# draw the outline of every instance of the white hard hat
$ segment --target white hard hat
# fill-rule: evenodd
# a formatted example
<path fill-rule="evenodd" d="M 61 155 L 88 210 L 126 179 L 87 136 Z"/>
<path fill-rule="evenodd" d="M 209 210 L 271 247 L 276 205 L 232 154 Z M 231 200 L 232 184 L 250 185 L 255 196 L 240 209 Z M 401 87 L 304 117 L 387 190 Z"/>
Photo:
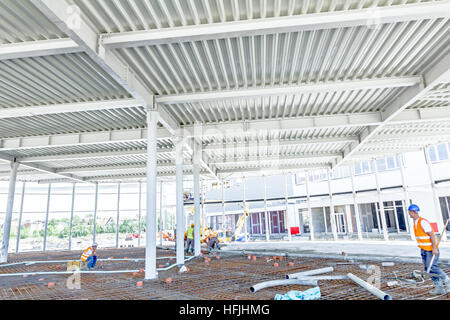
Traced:
<path fill-rule="evenodd" d="M 93 242 L 92 246 L 97 246 L 99 245 L 95 242 Z"/>

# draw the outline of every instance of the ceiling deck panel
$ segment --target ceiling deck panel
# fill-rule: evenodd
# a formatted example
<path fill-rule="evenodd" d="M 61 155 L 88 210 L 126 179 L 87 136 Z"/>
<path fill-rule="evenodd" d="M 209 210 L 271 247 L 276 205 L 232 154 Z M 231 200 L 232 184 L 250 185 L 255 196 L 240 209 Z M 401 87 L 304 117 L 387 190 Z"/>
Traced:
<path fill-rule="evenodd" d="M 126 108 L 80 112 L 57 113 L 52 114 L 0 119 L 0 136 L 4 138 L 43 135 L 48 135 L 89 132 L 124 129 L 146 128 L 146 113 L 143 108 L 137 107 L 135 108 Z"/>
<path fill-rule="evenodd" d="M 62 32 L 33 5 L 30 1 L 2 0 L 0 3 L 0 44 L 18 43 L 21 42 L 45 40 L 65 38 L 68 37 Z"/>
<path fill-rule="evenodd" d="M 0 61 L 0 108 L 8 108 L 84 102 L 129 98 L 130 96 L 118 83 L 107 74 L 84 53 L 68 54 L 7 60 Z"/>

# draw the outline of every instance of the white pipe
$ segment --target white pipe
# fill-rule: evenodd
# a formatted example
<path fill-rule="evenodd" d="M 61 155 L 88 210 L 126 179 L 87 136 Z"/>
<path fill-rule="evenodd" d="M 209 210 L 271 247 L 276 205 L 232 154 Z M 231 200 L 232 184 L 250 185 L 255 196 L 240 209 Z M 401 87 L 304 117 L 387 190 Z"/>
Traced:
<path fill-rule="evenodd" d="M 351 273 L 348 273 L 347 275 L 349 279 L 350 279 L 368 291 L 382 300 L 392 300 L 392 297 L 388 294 L 382 291 L 370 284 L 364 281 Z"/>
<path fill-rule="evenodd" d="M 347 275 L 327 275 L 323 276 L 304 276 L 296 278 L 296 279 L 303 280 L 343 280 L 348 279 Z"/>
<path fill-rule="evenodd" d="M 298 285 L 315 286 L 317 285 L 317 281 L 313 280 L 297 279 L 280 279 L 282 280 L 278 280 L 268 281 L 256 284 L 251 287 L 250 286 L 250 291 L 253 293 L 265 288 L 284 285 Z"/>
<path fill-rule="evenodd" d="M 333 267 L 325 267 L 327 268 L 323 268 L 305 271 L 300 272 L 292 274 L 286 275 L 286 279 L 290 279 L 302 277 L 312 275 L 321 274 L 335 271 Z"/>

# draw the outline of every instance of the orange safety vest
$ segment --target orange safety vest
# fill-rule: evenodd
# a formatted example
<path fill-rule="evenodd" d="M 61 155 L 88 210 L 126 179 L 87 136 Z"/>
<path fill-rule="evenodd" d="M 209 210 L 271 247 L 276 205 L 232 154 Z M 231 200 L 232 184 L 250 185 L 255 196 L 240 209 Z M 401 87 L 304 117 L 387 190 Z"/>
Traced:
<path fill-rule="evenodd" d="M 414 231 L 416 239 L 420 248 L 426 251 L 432 251 L 433 249 L 432 245 L 431 238 L 423 229 L 421 224 L 422 220 L 424 220 L 428 222 L 429 221 L 423 218 L 419 218 L 417 222 L 417 228 L 415 223 L 414 225 Z"/>
<path fill-rule="evenodd" d="M 82 253 L 81 258 L 81 260 L 84 262 L 86 262 L 87 258 L 92 254 L 93 250 L 91 246 L 90 246 Z"/>

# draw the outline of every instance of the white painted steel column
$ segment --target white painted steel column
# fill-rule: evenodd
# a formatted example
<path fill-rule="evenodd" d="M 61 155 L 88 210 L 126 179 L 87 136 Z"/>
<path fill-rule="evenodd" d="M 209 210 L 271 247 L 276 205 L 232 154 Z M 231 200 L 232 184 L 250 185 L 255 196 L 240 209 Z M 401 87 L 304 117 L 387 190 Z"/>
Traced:
<path fill-rule="evenodd" d="M 266 241 L 269 241 L 270 239 L 270 234 L 268 217 L 267 210 L 267 197 L 266 182 L 266 178 L 263 174 L 264 193 L 264 209 L 265 225 L 265 229 Z"/>
<path fill-rule="evenodd" d="M 71 213 L 69 227 L 69 251 L 71 250 L 72 246 L 72 235 L 73 221 L 75 197 L 76 183 L 73 183 L 72 190 L 71 210 Z"/>
<path fill-rule="evenodd" d="M 163 242 L 163 232 L 162 219 L 163 201 L 163 182 L 161 179 L 160 184 L 160 205 L 159 225 L 160 241 L 160 245 L 162 248 Z"/>
<path fill-rule="evenodd" d="M 331 184 L 331 171 L 329 168 L 327 171 L 328 181 L 328 185 L 330 201 L 330 220 L 333 236 L 334 240 L 338 240 L 337 227 L 336 222 L 336 218 L 334 208 L 333 198 Z"/>
<path fill-rule="evenodd" d="M 142 184 L 143 183 L 139 182 L 139 188 L 138 205 L 138 247 L 140 247 L 141 243 L 141 228 L 142 230 L 141 221 L 141 214 L 142 208 L 141 204 L 142 194 Z"/>
<path fill-rule="evenodd" d="M 48 225 L 49 211 L 50 207 L 51 189 L 51 183 L 49 183 L 48 188 L 48 195 L 47 200 L 46 215 L 44 231 L 43 249 L 44 253 L 46 251 L 47 243 L 47 237 Z"/>
<path fill-rule="evenodd" d="M 156 230 L 157 220 L 156 216 L 157 196 L 157 132 L 158 114 L 154 100 L 152 104 L 147 106 L 147 163 L 146 186 L 146 237 L 145 260 L 145 280 L 156 279 L 158 275 L 156 268 Z"/>
<path fill-rule="evenodd" d="M 434 178 L 431 165 L 431 161 L 429 157 L 429 153 L 427 152 L 427 148 L 424 148 L 423 151 L 425 155 L 426 162 L 428 170 L 431 186 L 433 194 L 433 197 L 437 219 L 439 230 L 442 230 L 443 235 L 441 241 L 447 241 L 446 232 L 446 230 L 444 230 L 444 222 L 438 195 L 437 193 L 437 189 Z"/>
<path fill-rule="evenodd" d="M 95 191 L 94 208 L 93 225 L 93 242 L 96 242 L 96 222 L 97 218 L 98 200 L 98 183 L 99 182 L 95 183 Z"/>
<path fill-rule="evenodd" d="M 308 214 L 310 222 L 310 240 L 315 240 L 314 232 L 314 228 L 312 214 L 310 199 L 309 179 L 309 172 L 307 171 L 305 171 L 305 184 L 306 190 L 307 202 Z M 326 222 L 325 220 L 325 224 L 326 226 Z"/>
<path fill-rule="evenodd" d="M 222 240 L 224 244 L 226 241 L 225 221 L 225 211 L 224 194 L 224 181 L 222 178 L 221 182 L 222 188 L 221 187 L 222 205 L 222 233 L 223 237 Z"/>
<path fill-rule="evenodd" d="M 194 252 L 195 256 L 199 256 L 201 252 L 200 225 L 200 165 L 200 160 L 202 151 L 201 149 L 201 145 L 194 140 L 193 153 L 193 167 L 194 201 Z M 194 131 L 198 130 L 196 125 Z"/>
<path fill-rule="evenodd" d="M 322 207 L 323 215 L 324 222 L 325 232 L 327 235 L 328 231 L 327 222 L 326 215 L 326 211 L 325 207 Z"/>
<path fill-rule="evenodd" d="M 356 192 L 354 178 L 354 166 L 352 165 L 350 169 L 351 173 L 351 177 L 352 191 L 355 213 L 356 224 L 357 230 L 358 240 L 363 240 L 362 231 L 361 219 L 360 215 L 359 206 L 357 202 L 356 196 Z"/>
<path fill-rule="evenodd" d="M 389 240 L 388 232 L 387 228 L 386 219 L 383 202 L 381 192 L 379 181 L 379 178 L 377 165 L 375 160 L 372 160 L 374 166 L 375 172 L 376 183 L 378 199 L 379 199 L 379 209 L 382 227 L 383 237 L 385 241 Z"/>
<path fill-rule="evenodd" d="M 247 217 L 247 213 L 246 196 L 246 189 L 245 191 L 246 186 L 245 179 L 245 175 L 242 179 L 243 183 L 243 200 L 244 218 L 244 242 L 247 242 L 248 237 L 248 233 L 247 229 L 248 227 L 247 223 L 248 223 Z"/>
<path fill-rule="evenodd" d="M 121 187 L 121 183 L 119 182 L 117 186 L 117 205 L 116 224 L 116 248 L 120 247 L 119 246 L 119 234 L 120 216 L 120 205 Z"/>
<path fill-rule="evenodd" d="M 404 170 L 404 165 L 403 161 L 399 164 L 402 181 L 402 184 L 404 192 L 404 201 L 402 201 L 405 224 L 410 235 L 411 240 L 416 241 L 414 231 L 413 224 L 413 220 L 409 217 L 408 210 L 407 210 L 410 204 L 410 199 L 407 184 L 407 182 Z M 402 155 L 398 155 L 398 159 L 402 159 Z"/>
<path fill-rule="evenodd" d="M 179 133 L 175 138 L 176 160 L 176 260 L 178 265 L 184 265 L 184 233 L 185 229 L 184 220 L 184 199 L 183 192 L 184 194 L 183 185 L 183 136 Z"/>
<path fill-rule="evenodd" d="M 3 238 L 1 252 L 0 263 L 6 263 L 8 258 L 8 253 L 10 233 L 13 209 L 15 190 L 17 175 L 17 171 L 20 164 L 16 162 L 11 162 L 11 171 L 10 176 L 7 202 L 5 218 L 3 226 Z"/>
<path fill-rule="evenodd" d="M 25 192 L 26 182 L 23 182 L 22 185 L 21 199 L 20 206 L 19 218 L 17 231 L 16 248 L 16 253 L 18 253 L 19 249 L 20 238 L 21 230 L 21 225 L 23 212 L 24 198 Z"/>

